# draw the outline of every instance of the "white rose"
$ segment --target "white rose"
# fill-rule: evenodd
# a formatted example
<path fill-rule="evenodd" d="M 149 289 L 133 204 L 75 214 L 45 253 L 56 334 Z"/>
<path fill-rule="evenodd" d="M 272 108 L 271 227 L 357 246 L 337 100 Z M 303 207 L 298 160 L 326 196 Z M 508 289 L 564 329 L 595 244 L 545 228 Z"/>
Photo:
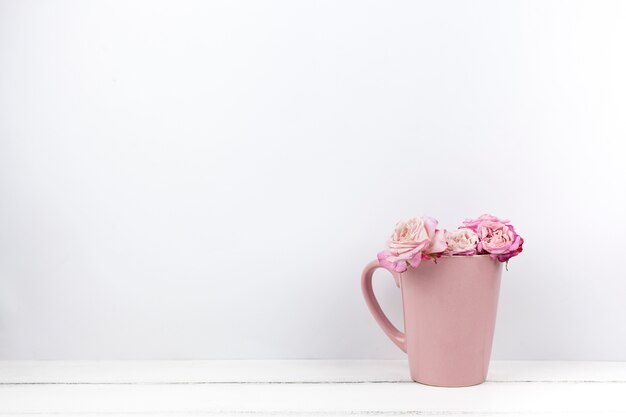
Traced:
<path fill-rule="evenodd" d="M 395 228 L 393 233 L 387 243 L 387 250 L 379 253 L 378 258 L 381 266 L 397 272 L 404 272 L 408 266 L 415 268 L 420 264 L 423 256 L 426 258 L 439 256 L 446 248 L 445 238 L 442 230 L 436 229 L 438 223 L 436 219 L 425 216 L 423 217 L 415 217 L 398 223 Z"/>
<path fill-rule="evenodd" d="M 447 245 L 446 255 L 461 255 L 470 256 L 476 254 L 476 250 L 478 241 L 478 237 L 475 232 L 467 228 L 463 228 L 453 231 L 445 231 L 445 238 Z"/>

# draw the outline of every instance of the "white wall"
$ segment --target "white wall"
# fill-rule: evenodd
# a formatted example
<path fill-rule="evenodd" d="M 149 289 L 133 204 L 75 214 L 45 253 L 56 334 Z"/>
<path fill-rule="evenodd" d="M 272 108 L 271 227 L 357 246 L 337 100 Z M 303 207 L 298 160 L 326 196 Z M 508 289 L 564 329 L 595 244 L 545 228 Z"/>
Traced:
<path fill-rule="evenodd" d="M 444 226 L 455 227 L 465 217 L 487 212 L 511 218 L 526 239 L 525 252 L 511 262 L 503 283 L 494 354 L 496 358 L 626 360 L 626 268 L 624 261 L 626 197 L 626 7 L 622 2 L 318 1 L 116 1 L 1 1 L 0 6 L 0 358 L 394 358 L 403 356 L 375 325 L 362 300 L 359 285 L 360 269 L 380 250 L 397 219 L 422 213 L 438 217 Z M 400 318 L 400 295 L 382 271 L 376 285 L 384 306 L 397 322 Z"/>

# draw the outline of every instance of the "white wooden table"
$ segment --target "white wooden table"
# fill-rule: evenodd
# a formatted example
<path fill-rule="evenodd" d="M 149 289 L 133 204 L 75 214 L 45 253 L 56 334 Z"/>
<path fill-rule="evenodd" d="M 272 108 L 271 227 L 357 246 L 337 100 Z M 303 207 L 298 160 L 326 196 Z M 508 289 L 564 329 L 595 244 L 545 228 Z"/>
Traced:
<path fill-rule="evenodd" d="M 626 363 L 606 362 L 540 362 L 492 361 L 488 382 L 483 385 L 465 388 L 439 388 L 422 385 L 409 381 L 406 361 L 311 361 L 0 361 L 0 415 L 71 416 L 157 416 L 270 415 L 286 416 L 293 415 L 433 415 L 437 416 L 512 415 L 583 415 L 587 416 L 626 415 Z"/>

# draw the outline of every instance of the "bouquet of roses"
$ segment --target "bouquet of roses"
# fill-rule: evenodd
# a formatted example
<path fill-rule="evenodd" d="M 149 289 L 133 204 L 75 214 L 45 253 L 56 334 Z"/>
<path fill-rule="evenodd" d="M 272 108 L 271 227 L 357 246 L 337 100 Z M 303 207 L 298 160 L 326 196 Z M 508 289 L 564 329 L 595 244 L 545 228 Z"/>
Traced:
<path fill-rule="evenodd" d="M 397 272 L 404 272 L 409 267 L 417 267 L 422 260 L 435 260 L 442 256 L 461 256 L 488 255 L 492 258 L 508 264 L 508 260 L 522 252 L 523 238 L 519 236 L 508 220 L 502 220 L 489 214 L 485 214 L 476 219 L 466 219 L 457 230 L 450 231 L 437 229 L 438 221 L 428 216 L 411 218 L 397 223 L 394 231 L 386 245 L 387 249 L 378 254 L 378 259 L 381 266 Z"/>

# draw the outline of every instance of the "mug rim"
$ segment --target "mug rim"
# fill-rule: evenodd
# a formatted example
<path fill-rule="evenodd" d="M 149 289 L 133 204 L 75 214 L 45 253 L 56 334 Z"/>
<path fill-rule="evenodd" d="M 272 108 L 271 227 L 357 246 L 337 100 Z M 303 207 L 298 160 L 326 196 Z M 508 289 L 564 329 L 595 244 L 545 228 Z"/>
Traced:
<path fill-rule="evenodd" d="M 441 255 L 440 259 L 441 258 L 463 258 L 482 257 L 489 256 L 492 254 L 477 254 L 473 255 Z"/>
<path fill-rule="evenodd" d="M 480 254 L 478 255 L 443 255 L 437 258 L 436 257 L 437 261 L 444 259 L 459 259 L 464 258 L 468 259 L 477 258 L 490 258 L 494 260 L 498 260 L 497 259 L 491 258 L 491 254 Z"/>

